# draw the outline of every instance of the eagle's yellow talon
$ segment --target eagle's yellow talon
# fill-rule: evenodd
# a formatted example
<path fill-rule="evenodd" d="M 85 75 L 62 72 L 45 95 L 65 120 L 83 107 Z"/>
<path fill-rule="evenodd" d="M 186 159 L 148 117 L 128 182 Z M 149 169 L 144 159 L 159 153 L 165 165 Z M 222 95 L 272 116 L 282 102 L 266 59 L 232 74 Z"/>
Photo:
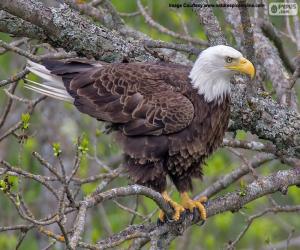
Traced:
<path fill-rule="evenodd" d="M 165 213 L 161 210 L 159 210 L 159 214 L 158 217 L 161 222 L 164 222 L 165 218 Z"/>
<path fill-rule="evenodd" d="M 181 212 L 182 214 L 185 210 L 185 208 L 181 205 L 171 199 L 167 193 L 167 192 L 164 191 L 162 194 L 163 198 L 168 202 L 173 209 L 174 211 L 174 213 L 172 217 L 173 220 L 178 221 L 180 218 Z M 160 221 L 164 221 L 165 215 L 163 211 L 161 210 L 160 209 L 159 216 Z"/>
<path fill-rule="evenodd" d="M 201 196 L 203 197 L 200 197 L 197 201 L 201 203 L 206 202 L 207 202 L 208 198 L 205 196 Z"/>
<path fill-rule="evenodd" d="M 206 220 L 207 216 L 206 210 L 203 204 L 202 203 L 207 201 L 207 197 L 204 196 L 197 200 L 192 200 L 188 195 L 186 192 L 182 192 L 184 193 L 181 193 L 182 204 L 185 209 L 187 209 L 191 212 L 193 212 L 193 209 L 196 208 L 198 209 L 202 220 Z"/>

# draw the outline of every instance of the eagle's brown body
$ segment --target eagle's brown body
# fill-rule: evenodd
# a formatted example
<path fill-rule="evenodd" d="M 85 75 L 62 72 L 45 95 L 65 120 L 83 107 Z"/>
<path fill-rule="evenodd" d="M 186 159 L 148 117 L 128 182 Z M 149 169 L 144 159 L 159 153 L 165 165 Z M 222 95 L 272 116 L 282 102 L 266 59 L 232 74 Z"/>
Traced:
<path fill-rule="evenodd" d="M 166 176 L 169 175 L 179 191 L 183 192 L 192 188 L 191 177 L 201 178 L 202 174 L 201 167 L 204 161 L 221 143 L 228 124 L 230 108 L 230 99 L 228 95 L 223 98 L 208 103 L 192 86 L 188 76 L 191 68 L 180 65 L 170 64 L 127 63 L 111 64 L 103 64 L 98 66 L 77 62 L 66 63 L 45 61 L 44 65 L 55 75 L 62 76 L 65 87 L 74 100 L 74 105 L 82 112 L 103 121 L 110 122 L 115 131 L 115 138 L 122 144 L 125 156 L 125 166 L 133 180 L 137 183 L 151 187 L 158 191 L 163 191 L 166 187 Z"/>

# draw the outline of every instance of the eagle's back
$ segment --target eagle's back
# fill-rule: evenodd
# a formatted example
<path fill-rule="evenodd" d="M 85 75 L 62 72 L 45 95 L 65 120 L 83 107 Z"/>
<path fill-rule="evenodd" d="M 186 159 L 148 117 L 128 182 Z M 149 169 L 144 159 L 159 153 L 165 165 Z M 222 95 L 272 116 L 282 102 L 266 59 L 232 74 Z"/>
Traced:
<path fill-rule="evenodd" d="M 159 191 L 165 189 L 165 177 L 168 173 L 180 192 L 191 188 L 191 177 L 202 177 L 200 165 L 221 143 L 228 124 L 229 116 L 229 105 L 230 99 L 227 95 L 221 102 L 217 100 L 208 103 L 192 86 L 189 79 L 190 67 L 174 64 L 159 63 L 155 64 L 147 63 L 123 63 L 95 65 L 79 62 L 58 63 L 46 62 L 45 66 L 51 73 L 62 77 L 66 89 L 74 100 L 74 104 L 80 111 L 100 120 L 112 123 L 116 140 L 121 144 L 125 155 L 125 166 L 135 182 L 150 186 Z"/>

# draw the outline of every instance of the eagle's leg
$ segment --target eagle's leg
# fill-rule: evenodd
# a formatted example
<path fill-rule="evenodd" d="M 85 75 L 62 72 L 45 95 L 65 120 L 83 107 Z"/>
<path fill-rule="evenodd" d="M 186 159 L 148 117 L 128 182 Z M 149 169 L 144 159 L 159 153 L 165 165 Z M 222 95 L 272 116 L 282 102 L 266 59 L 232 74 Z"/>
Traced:
<path fill-rule="evenodd" d="M 173 220 L 178 221 L 180 218 L 181 212 L 182 214 L 185 210 L 185 208 L 181 205 L 174 201 L 170 198 L 166 191 L 164 191 L 161 193 L 165 201 L 170 204 L 174 211 L 174 213 L 172 217 Z M 165 215 L 163 211 L 161 210 L 160 209 L 159 216 L 159 220 L 163 222 L 164 220 L 165 222 Z"/>
<path fill-rule="evenodd" d="M 181 195 L 181 203 L 184 208 L 190 210 L 188 211 L 193 212 L 194 208 L 198 209 L 199 212 L 202 220 L 206 220 L 207 215 L 206 210 L 203 204 L 201 204 L 207 201 L 207 197 L 205 196 L 199 198 L 201 199 L 196 200 L 192 200 L 189 196 L 187 192 L 183 192 L 179 195 Z"/>

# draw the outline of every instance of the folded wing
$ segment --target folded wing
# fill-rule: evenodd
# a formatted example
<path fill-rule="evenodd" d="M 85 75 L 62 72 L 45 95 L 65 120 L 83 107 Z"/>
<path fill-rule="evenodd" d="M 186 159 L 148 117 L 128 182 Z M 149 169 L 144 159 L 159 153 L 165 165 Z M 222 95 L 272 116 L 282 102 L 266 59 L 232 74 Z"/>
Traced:
<path fill-rule="evenodd" d="M 121 129 L 125 135 L 133 136 L 144 135 L 158 135 L 175 133 L 187 127 L 193 119 L 194 115 L 194 108 L 192 103 L 182 92 L 178 90 L 178 85 L 175 81 L 181 82 L 188 77 L 182 75 L 185 71 L 176 72 L 176 68 L 159 64 L 129 63 L 105 64 L 99 64 L 95 65 L 79 62 L 67 62 L 45 61 L 43 66 L 55 77 L 61 79 L 68 94 L 74 100 L 74 104 L 80 111 L 98 119 L 116 124 L 120 130 Z M 61 90 L 59 89 L 56 92 L 57 97 Z"/>

